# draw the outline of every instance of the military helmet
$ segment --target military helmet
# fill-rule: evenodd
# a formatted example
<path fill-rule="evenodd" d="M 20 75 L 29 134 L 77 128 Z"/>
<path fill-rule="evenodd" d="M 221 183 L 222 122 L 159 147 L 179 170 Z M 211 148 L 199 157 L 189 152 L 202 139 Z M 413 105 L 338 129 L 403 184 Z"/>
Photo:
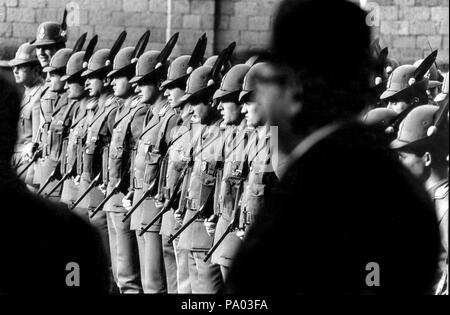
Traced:
<path fill-rule="evenodd" d="M 263 62 L 261 63 L 257 63 L 252 66 L 247 73 L 244 79 L 242 89 L 239 96 L 239 101 L 241 102 L 250 97 L 254 90 L 256 86 L 256 75 L 260 70 L 268 65 L 267 63 Z"/>
<path fill-rule="evenodd" d="M 102 77 L 105 76 L 110 69 L 110 65 L 107 65 L 107 61 L 110 53 L 110 49 L 100 49 L 93 54 L 88 63 L 87 66 L 86 70 L 80 75 L 83 77 L 92 77 L 96 75 L 98 75 Z"/>
<path fill-rule="evenodd" d="M 18 48 L 18 49 L 16 53 L 15 58 L 9 61 L 9 65 L 12 67 L 27 64 L 38 64 L 39 62 L 36 56 L 35 51 L 35 47 L 29 43 L 28 42 L 23 44 Z"/>
<path fill-rule="evenodd" d="M 435 64 L 433 64 L 430 68 L 426 75 L 428 77 L 429 81 L 428 88 L 430 89 L 442 86 L 442 82 L 443 78 L 438 71 Z M 423 59 L 418 59 L 414 64 L 414 66 L 418 67 L 423 61 Z"/>
<path fill-rule="evenodd" d="M 168 71 L 167 79 L 161 84 L 161 88 L 169 88 L 186 82 L 191 72 L 188 71 L 189 66 L 189 62 L 192 56 L 189 55 L 184 55 L 175 59 L 169 66 Z"/>
<path fill-rule="evenodd" d="M 60 80 L 64 81 L 76 78 L 81 76 L 81 74 L 85 68 L 83 62 L 85 54 L 85 51 L 78 51 L 80 52 L 73 53 L 70 57 L 67 63 L 66 70 L 66 75 L 62 76 Z"/>
<path fill-rule="evenodd" d="M 116 77 L 124 74 L 127 73 L 132 70 L 135 65 L 135 62 L 132 62 L 133 56 L 135 49 L 134 47 L 125 47 L 120 50 L 117 54 L 114 59 L 113 66 L 113 70 L 108 73 L 107 77 Z"/>
<path fill-rule="evenodd" d="M 442 87 L 442 91 L 435 97 L 434 101 L 437 102 L 441 102 L 448 98 L 449 88 L 449 73 L 447 72 L 444 76 L 444 81 Z"/>
<path fill-rule="evenodd" d="M 207 58 L 207 59 L 204 63 L 203 65 L 212 67 L 216 62 L 218 57 L 218 55 L 214 55 Z"/>
<path fill-rule="evenodd" d="M 434 105 L 422 105 L 413 109 L 405 118 L 400 125 L 397 137 L 391 144 L 392 148 L 404 151 L 416 148 L 426 143 L 426 141 L 432 139 L 428 135 L 429 128 L 433 126 L 435 116 L 439 109 L 439 107 Z"/>
<path fill-rule="evenodd" d="M 193 71 L 189 78 L 187 82 L 186 91 L 185 95 L 180 98 L 180 104 L 196 100 L 201 97 L 211 97 L 218 86 L 218 81 L 217 83 L 211 80 L 211 73 L 213 68 L 209 66 L 201 66 Z"/>
<path fill-rule="evenodd" d="M 398 99 L 403 99 L 414 95 L 421 92 L 425 93 L 428 86 L 428 79 L 424 78 L 418 81 L 414 80 L 414 75 L 417 67 L 412 65 L 402 65 L 395 69 L 390 75 L 387 83 L 387 87 L 386 91 L 381 94 L 380 98 L 381 100 Z"/>
<path fill-rule="evenodd" d="M 130 83 L 135 83 L 148 82 L 161 79 L 161 78 L 168 69 L 163 66 L 156 68 L 158 64 L 158 57 L 161 52 L 155 50 L 151 50 L 142 54 L 139 58 L 136 64 L 136 70 L 135 75 L 130 81 Z"/>
<path fill-rule="evenodd" d="M 226 98 L 235 98 L 238 100 L 240 91 L 241 92 L 245 76 L 249 70 L 251 66 L 244 64 L 238 64 L 230 69 L 225 75 L 222 80 L 220 88 L 216 91 L 213 97 L 214 100 L 220 100 Z"/>
<path fill-rule="evenodd" d="M 61 43 L 65 43 L 67 39 L 66 32 L 61 26 L 58 22 L 48 21 L 40 24 L 37 30 L 36 39 L 33 43 L 34 46 L 43 46 L 56 44 Z"/>
<path fill-rule="evenodd" d="M 73 50 L 69 48 L 65 48 L 58 50 L 55 54 L 51 59 L 49 65 L 42 70 L 45 72 L 51 72 L 61 70 L 65 71 L 66 66 L 73 52 Z"/>

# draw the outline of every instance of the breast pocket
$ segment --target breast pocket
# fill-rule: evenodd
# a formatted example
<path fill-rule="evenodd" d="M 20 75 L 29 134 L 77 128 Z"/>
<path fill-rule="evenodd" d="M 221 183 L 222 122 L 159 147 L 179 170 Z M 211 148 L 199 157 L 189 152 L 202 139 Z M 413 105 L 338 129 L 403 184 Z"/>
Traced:
<path fill-rule="evenodd" d="M 145 163 L 146 161 L 145 165 L 144 182 L 147 184 L 151 184 L 154 180 L 155 179 L 158 172 L 160 159 L 161 159 L 161 154 L 152 152 L 148 152 L 146 156 Z"/>
<path fill-rule="evenodd" d="M 254 216 L 258 214 L 264 206 L 265 201 L 264 197 L 265 193 L 265 185 L 261 184 L 251 184 L 249 187 L 247 197 L 246 209 L 247 213 L 247 223 L 252 223 L 253 221 Z"/>

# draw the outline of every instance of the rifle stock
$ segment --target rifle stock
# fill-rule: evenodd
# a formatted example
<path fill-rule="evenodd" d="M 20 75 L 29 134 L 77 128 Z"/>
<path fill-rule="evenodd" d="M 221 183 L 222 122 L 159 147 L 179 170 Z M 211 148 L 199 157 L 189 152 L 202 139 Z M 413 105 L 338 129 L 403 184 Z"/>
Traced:
<path fill-rule="evenodd" d="M 143 228 L 142 229 L 139 235 L 140 236 L 141 236 L 152 226 L 158 221 L 160 217 L 161 217 L 172 208 L 176 198 L 178 195 L 178 191 L 183 181 L 188 169 L 190 166 L 190 164 L 187 164 L 182 171 L 182 172 L 177 180 L 176 184 L 175 184 L 173 192 L 167 204 L 152 220 L 149 224 Z"/>
<path fill-rule="evenodd" d="M 114 187 L 110 193 L 110 194 L 106 196 L 98 206 L 92 212 L 90 216 L 90 218 L 93 218 L 103 207 L 112 197 L 112 196 L 116 194 L 120 186 L 121 182 L 121 180 L 119 180 L 119 181 Z"/>
<path fill-rule="evenodd" d="M 99 173 L 90 184 L 83 194 L 79 197 L 71 207 L 70 210 L 73 210 L 87 195 L 98 183 L 99 182 L 101 173 Z"/>

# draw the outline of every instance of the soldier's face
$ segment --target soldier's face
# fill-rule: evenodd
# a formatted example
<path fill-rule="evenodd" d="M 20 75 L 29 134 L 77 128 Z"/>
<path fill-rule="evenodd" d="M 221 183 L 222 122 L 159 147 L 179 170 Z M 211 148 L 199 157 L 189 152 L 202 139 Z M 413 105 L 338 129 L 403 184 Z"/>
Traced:
<path fill-rule="evenodd" d="M 18 66 L 14 66 L 13 69 L 13 73 L 17 84 L 28 85 L 32 84 L 34 80 L 36 80 L 37 76 L 38 76 L 37 72 L 34 67 L 32 67 L 29 65 L 20 65 Z"/>
<path fill-rule="evenodd" d="M 404 101 L 400 101 L 392 100 L 393 101 L 389 101 L 387 108 L 393 110 L 397 113 L 399 114 L 408 108 L 409 104 L 408 103 Z"/>
<path fill-rule="evenodd" d="M 61 74 L 53 72 L 49 74 L 50 82 L 50 90 L 54 92 L 60 92 L 64 90 L 65 82 L 61 81 Z"/>
<path fill-rule="evenodd" d="M 74 82 L 67 82 L 68 94 L 68 98 L 73 99 L 81 99 L 85 94 L 85 92 L 84 85 L 80 83 Z"/>
<path fill-rule="evenodd" d="M 225 102 L 221 101 L 218 106 L 218 109 L 223 119 L 223 123 L 227 125 L 231 125 L 236 124 L 240 122 L 242 116 L 241 111 L 241 106 L 237 104 L 234 102 Z"/>
<path fill-rule="evenodd" d="M 158 98 L 159 94 L 159 90 L 155 85 L 151 84 L 139 85 L 140 84 L 136 85 L 135 91 L 140 97 L 141 95 L 141 101 L 143 102 L 152 104 Z"/>
<path fill-rule="evenodd" d="M 191 104 L 193 109 L 193 114 L 191 120 L 194 123 L 201 123 L 201 124 L 205 122 L 208 115 L 210 106 L 203 104 L 205 103 L 199 102 L 201 103 Z"/>
<path fill-rule="evenodd" d="M 422 156 L 409 152 L 405 152 L 399 151 L 398 154 L 399 159 L 406 168 L 415 176 L 422 182 L 425 182 L 429 170 L 428 166 L 430 165 L 430 157 L 429 153 L 426 153 Z"/>
<path fill-rule="evenodd" d="M 243 108 L 242 106 L 242 111 L 245 115 L 246 120 L 249 127 L 256 127 L 264 125 L 265 121 L 265 117 L 262 108 L 258 103 L 249 101 L 249 102 L 244 103 Z"/>
<path fill-rule="evenodd" d="M 51 59 L 56 52 L 58 48 L 54 45 L 48 45 L 46 46 L 37 46 L 36 49 L 36 54 L 42 68 L 47 67 L 49 64 Z"/>
<path fill-rule="evenodd" d="M 86 80 L 85 87 L 88 92 L 90 97 L 96 97 L 100 96 L 104 86 L 104 81 L 98 78 L 89 78 Z"/>
<path fill-rule="evenodd" d="M 113 79 L 112 84 L 114 92 L 115 97 L 128 97 L 131 91 L 132 87 L 127 77 L 123 76 L 124 77 L 118 77 Z"/>
<path fill-rule="evenodd" d="M 173 108 L 177 107 L 180 101 L 180 99 L 183 95 L 184 97 L 185 92 L 184 90 L 177 87 L 173 88 L 171 88 L 166 90 L 165 95 L 168 97 L 169 105 Z"/>
<path fill-rule="evenodd" d="M 288 135 L 291 131 L 293 126 L 291 126 L 292 119 L 300 113 L 302 108 L 302 104 L 298 99 L 297 95 L 302 93 L 301 87 L 292 82 L 287 72 L 279 71 L 274 66 L 269 66 L 260 74 L 256 84 L 255 95 L 255 101 L 262 107 L 262 112 L 266 114 L 267 121 L 273 126 L 278 126 L 278 128 L 280 135 Z"/>

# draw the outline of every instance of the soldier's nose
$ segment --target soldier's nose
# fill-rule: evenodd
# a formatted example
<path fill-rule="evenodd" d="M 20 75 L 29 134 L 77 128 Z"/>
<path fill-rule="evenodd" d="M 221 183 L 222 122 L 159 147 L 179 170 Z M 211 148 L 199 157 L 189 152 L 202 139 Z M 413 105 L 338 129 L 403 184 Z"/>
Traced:
<path fill-rule="evenodd" d="M 241 114 L 242 112 L 243 114 L 247 113 L 247 107 L 246 103 L 244 103 L 241 110 Z"/>
<path fill-rule="evenodd" d="M 164 92 L 164 96 L 168 97 L 170 94 L 168 90 L 166 89 Z"/>

